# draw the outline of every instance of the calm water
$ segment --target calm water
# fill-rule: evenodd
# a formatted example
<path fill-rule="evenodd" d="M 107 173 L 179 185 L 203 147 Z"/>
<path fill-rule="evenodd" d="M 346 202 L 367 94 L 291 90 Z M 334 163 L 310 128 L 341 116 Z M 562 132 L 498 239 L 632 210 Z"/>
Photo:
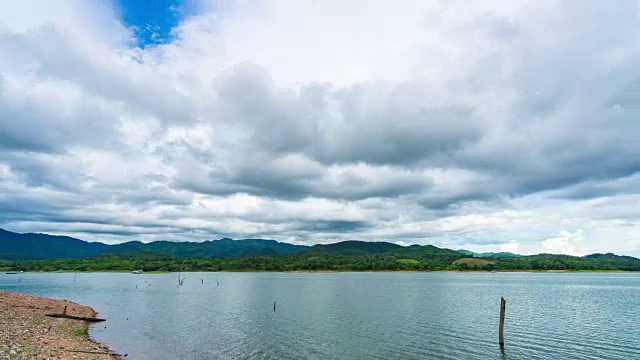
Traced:
<path fill-rule="evenodd" d="M 74 274 L 27 274 L 21 276 L 0 274 L 0 289 L 70 300 L 92 306 L 108 321 L 92 327 L 91 336 L 134 359 L 527 359 L 640 359 L 640 274 L 532 273 L 187 273 L 183 286 L 177 286 L 177 274 L 146 275 L 94 273 L 78 275 L 74 283 Z M 497 342 L 500 295 L 507 299 L 505 334 L 505 355 L 501 354 Z"/>

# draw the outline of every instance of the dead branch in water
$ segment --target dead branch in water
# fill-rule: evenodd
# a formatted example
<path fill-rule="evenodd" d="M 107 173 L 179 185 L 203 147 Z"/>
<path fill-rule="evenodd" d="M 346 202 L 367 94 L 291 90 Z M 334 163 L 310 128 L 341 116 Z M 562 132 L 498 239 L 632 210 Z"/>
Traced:
<path fill-rule="evenodd" d="M 65 351 L 77 353 L 96 354 L 110 355 L 123 356 L 127 356 L 127 354 L 122 355 L 109 352 L 93 351 L 77 350 L 69 349 L 65 349 Z"/>
<path fill-rule="evenodd" d="M 83 317 L 68 315 L 67 312 L 67 307 L 65 304 L 65 306 L 62 313 L 60 314 L 45 314 L 45 316 L 50 317 L 57 318 L 61 318 L 75 320 L 79 320 L 89 322 L 101 322 L 106 321 L 105 319 L 101 319 L 92 317 Z"/>
<path fill-rule="evenodd" d="M 45 314 L 45 316 L 50 317 L 57 318 L 61 318 L 73 320 L 77 320 L 91 322 L 101 322 L 105 321 L 107 320 L 103 319 L 88 317 L 82 317 L 63 314 Z"/>

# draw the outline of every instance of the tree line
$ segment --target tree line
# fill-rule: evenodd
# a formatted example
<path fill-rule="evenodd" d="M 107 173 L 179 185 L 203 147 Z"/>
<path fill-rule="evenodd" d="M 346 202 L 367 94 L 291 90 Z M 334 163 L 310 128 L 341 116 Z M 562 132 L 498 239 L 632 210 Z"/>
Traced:
<path fill-rule="evenodd" d="M 18 261 L 0 261 L 0 268 L 9 271 L 69 271 L 74 272 L 97 271 L 128 271 L 140 269 L 147 271 L 173 272 L 182 271 L 412 271 L 444 271 L 448 270 L 471 271 L 547 271 L 552 270 L 585 271 L 613 270 L 624 271 L 640 271 L 640 259 L 610 255 L 581 257 L 562 255 L 543 254 L 513 258 L 488 259 L 477 265 L 459 260 L 469 258 L 465 255 L 452 253 L 442 254 L 422 254 L 397 256 L 386 254 L 359 256 L 341 256 L 321 254 L 307 255 L 287 255 L 235 258 L 178 258 L 155 253 L 132 253 L 97 256 L 91 258 Z"/>

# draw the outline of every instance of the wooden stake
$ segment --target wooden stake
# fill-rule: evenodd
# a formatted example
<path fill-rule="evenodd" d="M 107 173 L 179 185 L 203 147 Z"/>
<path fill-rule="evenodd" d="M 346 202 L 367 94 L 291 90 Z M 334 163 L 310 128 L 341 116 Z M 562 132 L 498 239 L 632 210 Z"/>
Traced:
<path fill-rule="evenodd" d="M 500 316 L 499 333 L 499 344 L 501 349 L 504 349 L 504 323 L 505 317 L 506 301 L 502 296 L 501 298 Z"/>

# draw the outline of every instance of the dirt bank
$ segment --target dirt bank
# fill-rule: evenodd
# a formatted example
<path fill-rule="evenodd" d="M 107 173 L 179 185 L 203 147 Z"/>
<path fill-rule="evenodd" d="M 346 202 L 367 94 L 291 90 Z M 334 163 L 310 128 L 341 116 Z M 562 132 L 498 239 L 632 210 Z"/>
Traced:
<path fill-rule="evenodd" d="M 67 301 L 51 299 L 9 292 L 0 290 L 0 359 L 111 359 L 119 359 L 114 352 L 106 347 L 91 340 L 88 335 L 88 324 L 83 321 L 46 317 L 44 314 L 61 313 L 66 305 L 68 315 L 87 317 L 96 317 L 95 311 L 88 307 Z"/>

